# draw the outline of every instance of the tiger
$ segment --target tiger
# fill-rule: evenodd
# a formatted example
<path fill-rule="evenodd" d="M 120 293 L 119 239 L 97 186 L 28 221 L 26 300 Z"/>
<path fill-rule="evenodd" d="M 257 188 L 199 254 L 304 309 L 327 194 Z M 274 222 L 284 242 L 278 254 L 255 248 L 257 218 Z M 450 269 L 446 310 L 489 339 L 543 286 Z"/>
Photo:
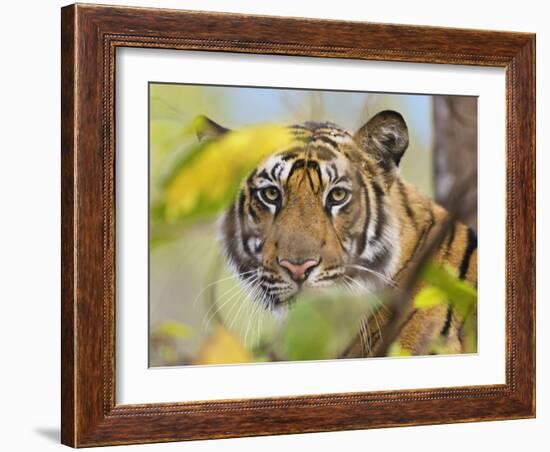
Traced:
<path fill-rule="evenodd" d="M 331 122 L 309 122 L 288 126 L 293 141 L 287 148 L 279 150 L 259 163 L 243 182 L 240 190 L 221 220 L 221 240 L 226 258 L 243 284 L 251 280 L 241 275 L 255 275 L 258 289 L 257 303 L 267 310 L 278 312 L 290 306 L 300 292 L 306 289 L 324 290 L 350 278 L 357 280 L 374 291 L 403 284 L 412 269 L 413 263 L 423 244 L 428 243 L 439 225 L 449 217 L 450 213 L 400 176 L 399 164 L 409 144 L 408 127 L 402 115 L 390 109 L 376 114 L 353 134 Z M 450 304 L 420 310 L 409 304 L 395 341 L 410 355 L 430 354 L 430 346 L 436 339 L 450 353 L 464 353 L 462 320 Z M 463 223 L 453 220 L 431 256 L 434 261 L 443 264 L 459 278 L 477 287 L 477 240 L 475 232 Z M 363 338 L 358 337 L 345 352 L 345 358 L 380 356 L 383 333 L 391 318 L 380 308 L 366 322 L 376 322 L 365 349 Z M 203 116 L 203 128 L 197 132 L 200 140 L 216 140 L 230 130 Z"/>

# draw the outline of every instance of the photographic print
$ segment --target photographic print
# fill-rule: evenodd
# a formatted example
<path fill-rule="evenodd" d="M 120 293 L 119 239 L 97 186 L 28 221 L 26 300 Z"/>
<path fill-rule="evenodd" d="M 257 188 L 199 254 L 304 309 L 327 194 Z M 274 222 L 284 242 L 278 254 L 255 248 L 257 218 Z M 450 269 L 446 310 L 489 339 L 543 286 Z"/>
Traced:
<path fill-rule="evenodd" d="M 477 349 L 477 97 L 470 96 L 425 95 L 157 83 L 149 83 L 149 329 L 149 366 L 206 365 L 475 353 Z"/>
<path fill-rule="evenodd" d="M 61 247 L 61 441 L 66 445 L 81 447 L 527 418 L 535 414 L 535 35 L 526 33 L 76 4 L 62 8 Z"/>

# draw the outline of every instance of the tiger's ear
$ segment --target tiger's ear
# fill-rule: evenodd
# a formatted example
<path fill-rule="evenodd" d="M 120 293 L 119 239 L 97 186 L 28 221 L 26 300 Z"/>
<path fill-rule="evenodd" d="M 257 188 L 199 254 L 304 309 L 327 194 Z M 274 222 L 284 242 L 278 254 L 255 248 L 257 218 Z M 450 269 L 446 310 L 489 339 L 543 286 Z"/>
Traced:
<path fill-rule="evenodd" d="M 387 110 L 379 113 L 374 116 L 364 125 L 359 130 L 354 137 L 363 150 L 374 156 L 374 157 L 382 166 L 387 171 L 397 168 L 404 153 L 409 143 L 409 138 L 407 126 L 401 114 L 391 110 Z"/>
<path fill-rule="evenodd" d="M 209 140 L 214 140 L 219 138 L 230 130 L 218 124 L 207 117 L 203 115 L 196 117 L 194 122 L 196 134 L 199 141 L 202 142 Z"/>

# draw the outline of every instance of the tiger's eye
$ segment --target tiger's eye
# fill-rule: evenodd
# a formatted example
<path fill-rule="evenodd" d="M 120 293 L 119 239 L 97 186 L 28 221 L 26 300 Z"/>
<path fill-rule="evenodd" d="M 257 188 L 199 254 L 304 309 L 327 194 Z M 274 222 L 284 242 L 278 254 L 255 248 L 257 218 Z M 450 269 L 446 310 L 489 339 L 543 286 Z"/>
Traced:
<path fill-rule="evenodd" d="M 279 190 L 275 187 L 270 186 L 272 187 L 267 187 L 263 189 L 262 190 L 262 195 L 265 201 L 271 203 L 275 203 L 279 200 L 280 194 Z"/>
<path fill-rule="evenodd" d="M 329 194 L 328 199 L 330 203 L 335 204 L 340 204 L 346 201 L 349 195 L 349 191 L 343 188 L 337 187 L 332 190 Z"/>

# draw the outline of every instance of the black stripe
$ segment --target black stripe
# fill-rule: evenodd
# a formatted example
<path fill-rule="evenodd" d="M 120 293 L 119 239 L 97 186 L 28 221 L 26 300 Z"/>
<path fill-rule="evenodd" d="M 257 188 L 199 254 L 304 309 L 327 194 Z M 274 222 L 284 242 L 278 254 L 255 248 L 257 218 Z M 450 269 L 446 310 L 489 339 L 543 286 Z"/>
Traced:
<path fill-rule="evenodd" d="M 316 282 L 320 282 L 333 280 L 337 279 L 342 275 L 335 273 L 337 274 L 329 275 L 325 276 L 316 278 Z"/>
<path fill-rule="evenodd" d="M 294 172 L 299 169 L 303 168 L 305 164 L 305 160 L 303 159 L 298 159 L 300 160 L 296 160 L 293 164 L 287 178 L 287 183 L 289 182 Z"/>
<path fill-rule="evenodd" d="M 407 216 L 414 226 L 416 230 L 417 227 L 417 222 L 412 209 L 409 202 L 408 196 L 406 192 L 405 186 L 401 180 L 398 180 L 398 186 L 399 192 L 402 198 L 402 203 L 405 209 Z"/>
<path fill-rule="evenodd" d="M 238 273 L 243 273 L 252 270 L 254 267 L 253 261 L 245 256 L 243 257 L 236 246 L 238 242 L 236 230 L 236 221 L 238 221 L 237 205 L 233 204 L 228 212 L 224 222 L 225 245 L 227 254 L 233 259 L 237 266 Z"/>
<path fill-rule="evenodd" d="M 369 194 L 367 186 L 363 180 L 359 177 L 359 181 L 362 187 L 363 191 L 366 212 L 365 217 L 365 221 L 362 229 L 359 234 L 358 250 L 357 255 L 361 256 L 365 250 L 366 244 L 368 225 L 369 227 L 371 213 L 370 210 L 370 203 Z"/>
<path fill-rule="evenodd" d="M 244 210 L 246 199 L 244 191 L 241 191 L 238 202 L 238 218 L 240 226 L 241 237 L 241 241 L 243 248 L 244 252 L 250 256 L 252 256 L 252 253 L 248 245 L 248 237 L 246 233 L 245 235 L 244 228 Z"/>
<path fill-rule="evenodd" d="M 374 189 L 377 206 L 377 213 L 375 233 L 373 239 L 379 239 L 380 235 L 381 235 L 382 227 L 385 226 L 386 219 L 383 201 L 382 198 L 384 194 L 383 189 L 376 183 L 372 183 Z"/>
<path fill-rule="evenodd" d="M 452 222 L 450 229 L 445 251 L 444 258 L 445 261 L 447 259 L 453 243 L 454 241 L 456 230 L 456 222 Z"/>
<path fill-rule="evenodd" d="M 341 175 L 335 182 L 335 184 L 337 184 L 341 182 L 351 182 L 350 178 L 346 175 Z"/>
<path fill-rule="evenodd" d="M 334 175 L 332 171 L 332 169 L 330 165 L 325 165 L 325 169 L 329 179 L 329 181 L 331 184 L 334 179 Z"/>
<path fill-rule="evenodd" d="M 314 185 L 314 183 L 309 172 L 309 169 L 313 169 L 317 174 L 317 175 L 319 182 L 319 189 L 321 188 L 322 184 L 322 176 L 320 167 L 317 161 L 308 161 L 307 165 L 308 169 L 308 178 L 309 178 L 312 189 L 316 192 Z"/>
<path fill-rule="evenodd" d="M 464 279 L 466 275 L 469 268 L 469 264 L 471 256 L 473 252 L 477 247 L 477 239 L 476 235 L 471 228 L 468 228 L 467 233 L 467 245 L 460 266 L 460 270 L 459 275 L 460 279 Z"/>
<path fill-rule="evenodd" d="M 273 179 L 274 180 L 279 180 L 279 178 L 280 172 L 278 176 L 277 171 L 282 165 L 280 162 L 277 162 L 273 167 L 270 172 Z"/>
<path fill-rule="evenodd" d="M 443 327 L 440 333 L 443 336 L 448 336 L 451 327 L 453 311 L 452 306 L 449 305 L 447 311 L 446 319 Z"/>
<path fill-rule="evenodd" d="M 340 269 L 341 266 L 339 265 L 331 265 L 333 266 L 329 266 L 324 269 L 325 272 L 334 271 L 332 270 Z"/>
<path fill-rule="evenodd" d="M 281 158 L 283 161 L 287 161 L 295 158 L 298 157 L 299 153 L 299 151 L 288 151 L 286 154 L 281 157 Z"/>
<path fill-rule="evenodd" d="M 325 135 L 315 135 L 314 137 L 313 135 L 312 141 L 314 141 L 318 140 L 329 145 L 337 150 L 338 148 L 338 143 L 337 143 L 332 139 L 329 137 Z"/>
<path fill-rule="evenodd" d="M 377 269 L 384 268 L 387 264 L 391 256 L 390 250 L 386 246 L 385 244 L 382 244 L 382 249 L 376 254 L 370 258 L 360 259 L 359 264 L 367 267 L 373 269 Z"/>
<path fill-rule="evenodd" d="M 283 173 L 284 169 L 284 165 L 281 165 L 278 172 L 277 173 L 276 178 L 279 182 L 281 179 L 281 174 Z"/>
<path fill-rule="evenodd" d="M 246 199 L 244 192 L 245 191 L 241 191 L 239 195 L 238 206 L 238 214 L 240 218 L 243 218 L 244 216 L 244 207 Z"/>
<path fill-rule="evenodd" d="M 259 219 L 258 215 L 255 211 L 253 207 L 253 204 L 249 204 L 248 208 L 248 212 L 252 219 L 256 224 L 259 223 Z"/>
<path fill-rule="evenodd" d="M 331 165 L 332 170 L 333 168 L 334 174 L 334 178 L 336 181 L 339 177 L 338 169 L 336 165 L 333 162 Z"/>
<path fill-rule="evenodd" d="M 273 182 L 273 180 L 270 175 L 269 175 L 265 169 L 262 169 L 258 175 L 258 177 L 268 180 L 272 182 Z"/>
<path fill-rule="evenodd" d="M 262 277 L 262 282 L 268 283 L 271 284 L 284 283 L 284 280 L 280 278 L 275 277 L 275 278 L 269 276 L 264 274 Z"/>

